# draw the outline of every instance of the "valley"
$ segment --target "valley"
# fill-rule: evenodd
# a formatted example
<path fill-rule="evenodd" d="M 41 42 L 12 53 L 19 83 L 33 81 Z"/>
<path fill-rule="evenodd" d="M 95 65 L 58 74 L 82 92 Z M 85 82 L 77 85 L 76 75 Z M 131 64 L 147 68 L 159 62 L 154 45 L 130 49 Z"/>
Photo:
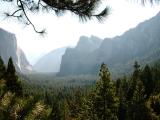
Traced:
<path fill-rule="evenodd" d="M 123 34 L 112 38 L 106 38 L 102 39 L 96 36 L 92 35 L 89 37 L 85 36 L 81 36 L 75 47 L 62 47 L 51 51 L 43 56 L 33 65 L 29 63 L 25 54 L 22 49 L 17 44 L 16 35 L 0 28 L 0 120 L 160 120 L 160 33 L 159 35 L 160 27 L 160 13 L 152 18 L 141 23 L 134 28 L 130 29 Z"/>

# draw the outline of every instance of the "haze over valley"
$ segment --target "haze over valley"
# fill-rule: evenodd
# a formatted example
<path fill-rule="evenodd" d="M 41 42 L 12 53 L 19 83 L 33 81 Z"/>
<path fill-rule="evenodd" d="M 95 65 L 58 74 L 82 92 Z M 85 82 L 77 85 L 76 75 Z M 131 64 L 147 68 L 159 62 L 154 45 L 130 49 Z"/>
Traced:
<path fill-rule="evenodd" d="M 0 10 L 7 17 L 0 22 L 0 120 L 160 120 L 160 9 L 159 0 L 139 0 L 141 1 L 111 0 L 104 1 L 96 0 L 41 0 L 37 1 L 31 0 L 2 0 Z M 20 25 L 21 21 L 28 26 L 25 28 Z M 46 31 L 41 29 L 43 25 L 46 26 Z"/>
<path fill-rule="evenodd" d="M 0 32 L 2 37 L 0 39 L 3 44 L 1 44 L 0 50 L 2 58 L 6 64 L 11 55 L 18 71 L 22 71 L 23 73 L 31 71 L 37 72 L 52 73 L 57 73 L 61 76 L 71 75 L 92 74 L 97 74 L 100 64 L 104 62 L 108 65 L 110 69 L 113 74 L 124 74 L 127 70 L 128 74 L 131 69 L 132 64 L 137 60 L 142 64 L 150 64 L 154 62 L 159 60 L 160 56 L 159 48 L 160 44 L 159 37 L 160 26 L 159 21 L 160 17 L 160 13 L 152 18 L 141 23 L 134 28 L 129 30 L 120 36 L 117 36 L 113 38 L 108 38 L 102 39 L 95 36 L 88 37 L 86 36 L 81 36 L 76 46 L 71 48 L 69 47 L 63 47 L 52 51 L 42 56 L 32 67 L 26 58 L 24 52 L 17 45 L 17 41 L 15 35 L 6 31 L 2 29 Z M 120 67 L 123 69 L 119 72 Z"/>
<path fill-rule="evenodd" d="M 117 0 L 108 0 L 107 3 L 101 4 L 100 9 L 105 7 L 103 6 L 108 6 L 110 9 L 109 15 L 101 22 L 96 21 L 98 20 L 93 19 L 89 21 L 85 22 L 80 22 L 78 17 L 75 16 L 67 12 L 64 16 L 56 17 L 56 15 L 44 13 L 36 14 L 37 13 L 33 14 L 27 13 L 31 16 L 29 16 L 32 20 L 38 30 L 45 28 L 47 33 L 43 37 L 38 34 L 35 33 L 31 26 L 26 26 L 20 22 L 17 21 L 17 19 L 6 18 L 4 15 L 4 12 L 10 11 L 11 7 L 6 5 L 6 9 L 2 7 L 0 7 L 0 13 L 1 17 L 0 18 L 1 22 L 0 23 L 0 27 L 16 35 L 17 41 L 18 46 L 24 51 L 29 62 L 33 65 L 37 62 L 39 58 L 52 51 L 56 49 L 61 48 L 67 46 L 76 46 L 81 36 L 85 36 L 89 37 L 91 36 L 95 36 L 101 39 L 108 38 L 112 38 L 118 35 L 121 35 L 128 30 L 137 26 L 139 23 L 151 18 L 152 17 L 156 15 L 159 11 L 159 6 L 157 5 L 153 6 L 149 5 L 143 6 L 139 4 L 133 2 L 128 2 L 125 0 L 119 0 L 117 3 Z"/>
<path fill-rule="evenodd" d="M 52 51 L 44 55 L 43 55 L 32 67 L 26 58 L 24 53 L 17 45 L 17 41 L 15 35 L 1 29 L 0 34 L 1 32 L 1 41 L 4 44 L 0 48 L 2 58 L 6 64 L 11 55 L 18 71 L 22 71 L 22 73 L 26 73 L 30 71 L 46 73 L 58 73 L 59 76 L 78 75 L 92 74 L 96 75 L 99 69 L 100 63 L 106 63 L 110 69 L 113 74 L 122 74 L 131 71 L 132 65 L 136 60 L 142 64 L 150 64 L 154 62 L 159 60 L 160 56 L 160 47 L 159 49 L 160 43 L 160 35 L 159 37 L 160 25 L 159 23 L 160 19 L 160 13 L 159 13 L 152 18 L 141 23 L 134 28 L 129 30 L 120 36 L 117 36 L 113 38 L 108 38 L 102 39 L 95 36 L 88 37 L 86 36 L 81 36 L 76 46 L 71 48 L 69 47 L 63 47 Z M 5 48 L 9 48 L 6 51 Z"/>

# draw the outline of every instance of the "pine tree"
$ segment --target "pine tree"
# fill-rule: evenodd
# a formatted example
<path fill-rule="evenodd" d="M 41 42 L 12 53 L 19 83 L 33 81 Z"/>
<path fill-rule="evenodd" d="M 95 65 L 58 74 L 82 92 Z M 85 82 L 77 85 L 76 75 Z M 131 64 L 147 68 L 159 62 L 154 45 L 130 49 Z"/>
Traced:
<path fill-rule="evenodd" d="M 127 97 L 130 98 L 126 100 L 128 100 L 128 108 L 127 108 L 128 110 L 127 119 L 136 120 L 148 120 L 150 119 L 148 115 L 148 110 L 145 105 L 146 95 L 145 91 L 145 87 L 142 80 L 141 79 L 142 72 L 140 68 L 140 64 L 139 66 L 138 62 L 135 62 L 134 67 L 134 71 L 131 78 L 129 90 L 128 94 L 129 93 Z"/>
<path fill-rule="evenodd" d="M 57 100 L 55 100 L 52 106 L 52 108 L 51 112 L 49 116 L 49 120 L 62 120 L 63 118 L 63 113 L 61 109 L 61 105 L 59 101 Z"/>
<path fill-rule="evenodd" d="M 115 87 L 112 81 L 111 80 L 109 71 L 106 65 L 104 64 L 102 64 L 101 67 L 100 72 L 99 74 L 100 78 L 97 82 L 95 89 L 91 93 L 88 102 L 85 102 L 89 104 L 88 105 L 86 108 L 89 112 L 90 113 L 86 115 L 89 117 L 89 120 L 116 120 L 118 119 L 117 115 L 118 109 L 118 98 L 114 95 L 116 95 L 116 92 Z"/>
<path fill-rule="evenodd" d="M 160 66 L 160 63 L 158 63 L 154 64 L 154 65 L 151 70 L 152 70 L 152 76 L 153 74 L 152 78 L 153 77 L 155 87 L 154 88 L 154 93 L 158 94 L 159 92 L 160 94 L 160 68 L 159 70 Z"/>
<path fill-rule="evenodd" d="M 137 81 L 140 79 L 141 69 L 140 71 L 140 66 L 136 60 L 134 66 L 134 71 L 131 77 L 131 79 L 129 89 L 127 95 L 127 100 L 131 100 L 133 96 L 135 88 L 136 88 Z"/>
<path fill-rule="evenodd" d="M 143 84 L 142 81 L 138 80 L 140 81 L 137 81 L 137 83 L 133 97 L 133 100 L 132 101 L 137 104 L 142 103 L 143 103 L 145 99 L 144 100 L 145 96 L 145 89 Z"/>
<path fill-rule="evenodd" d="M 63 120 L 71 120 L 70 115 L 69 106 L 66 100 L 64 100 L 63 105 Z"/>
<path fill-rule="evenodd" d="M 6 74 L 6 78 L 5 76 L 6 81 L 6 85 L 8 89 L 9 90 L 14 93 L 16 93 L 16 95 L 22 95 L 22 87 L 18 77 L 16 74 L 16 71 L 11 57 L 10 56 L 8 63 Z"/>
<path fill-rule="evenodd" d="M 152 73 L 150 68 L 147 64 L 142 72 L 141 78 L 143 82 L 145 88 L 145 92 L 147 96 L 148 98 L 152 92 L 153 94 L 153 91 L 155 87 Z"/>
<path fill-rule="evenodd" d="M 4 77 L 6 70 L 4 63 L 0 55 L 0 80 Z"/>
<path fill-rule="evenodd" d="M 160 120 L 160 92 L 159 94 L 150 96 L 150 97 L 147 102 L 146 105 L 149 110 L 150 114 L 149 114 L 152 120 Z"/>
<path fill-rule="evenodd" d="M 134 68 L 133 77 L 132 75 L 133 80 L 137 80 L 139 78 L 141 70 L 140 71 L 140 66 L 136 60 L 134 64 Z"/>
<path fill-rule="evenodd" d="M 67 102 L 69 107 L 70 112 L 70 116 L 73 118 L 77 118 L 80 112 L 82 105 L 82 94 L 80 90 L 76 90 L 73 95 L 73 96 L 68 99 L 67 98 Z"/>
<path fill-rule="evenodd" d="M 148 115 L 148 110 L 145 105 L 145 98 L 146 100 L 145 89 L 143 83 L 140 79 L 138 82 L 137 80 L 137 82 L 134 93 L 131 103 L 129 107 L 129 113 L 130 111 L 129 115 L 130 119 L 135 120 L 150 120 L 149 116 Z"/>
<path fill-rule="evenodd" d="M 25 118 L 24 120 L 47 120 L 49 116 L 50 108 L 47 108 L 45 104 L 41 101 L 38 101 L 34 106 L 32 110 L 30 111 L 29 112 L 29 113 Z"/>
<path fill-rule="evenodd" d="M 128 82 L 126 76 L 122 77 L 124 78 L 118 80 L 117 82 L 116 80 L 116 88 L 117 94 L 119 98 L 119 102 L 118 115 L 118 120 L 127 120 L 126 115 L 127 117 L 127 107 L 128 109 L 126 97 L 128 88 Z"/>
<path fill-rule="evenodd" d="M 99 72 L 100 79 L 97 83 L 96 87 L 95 106 L 95 110 L 96 108 L 98 118 L 104 120 L 116 120 L 117 118 L 118 99 L 115 95 L 116 94 L 115 87 L 113 84 L 113 82 L 111 80 L 109 71 L 106 65 L 104 63 L 101 65 L 100 74 Z"/>

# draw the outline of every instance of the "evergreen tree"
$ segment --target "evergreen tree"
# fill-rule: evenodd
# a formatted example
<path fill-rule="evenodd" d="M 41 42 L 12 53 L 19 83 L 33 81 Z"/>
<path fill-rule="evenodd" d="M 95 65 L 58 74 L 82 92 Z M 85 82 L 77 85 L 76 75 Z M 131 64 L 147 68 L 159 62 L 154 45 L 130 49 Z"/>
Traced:
<path fill-rule="evenodd" d="M 149 114 L 152 120 L 160 120 L 160 92 L 159 94 L 150 96 L 150 97 L 147 102 L 147 104 L 146 102 L 147 108 L 148 108 L 150 113 Z"/>
<path fill-rule="evenodd" d="M 148 98 L 152 92 L 153 94 L 153 91 L 155 87 L 152 73 L 150 68 L 147 64 L 142 72 L 141 78 L 143 82 L 145 88 L 145 92 L 147 96 Z"/>
<path fill-rule="evenodd" d="M 129 109 L 128 109 L 130 113 L 129 114 L 130 119 L 133 120 L 150 120 L 149 116 L 148 115 L 148 110 L 145 105 L 145 100 L 146 96 L 145 93 L 145 89 L 142 81 L 140 80 L 138 81 L 137 82 L 137 83 L 134 94 L 132 100 L 130 105 L 129 103 Z"/>
<path fill-rule="evenodd" d="M 55 100 L 52 106 L 52 108 L 51 112 L 49 116 L 49 120 L 62 120 L 63 118 L 63 113 L 61 109 L 61 106 L 60 101 L 56 100 Z"/>
<path fill-rule="evenodd" d="M 63 112 L 64 110 L 63 116 L 63 120 L 71 120 L 70 115 L 69 106 L 66 100 L 65 100 L 63 104 Z"/>
<path fill-rule="evenodd" d="M 4 63 L 0 55 L 0 80 L 4 77 L 6 70 Z"/>
<path fill-rule="evenodd" d="M 69 106 L 70 113 L 72 118 L 77 118 L 80 112 L 80 110 L 82 106 L 82 95 L 80 90 L 76 90 L 74 94 L 73 93 L 73 97 L 72 95 L 68 100 L 67 98 L 67 102 Z"/>
<path fill-rule="evenodd" d="M 141 70 L 140 71 L 140 66 L 136 60 L 134 64 L 134 68 L 133 77 L 132 75 L 133 80 L 137 80 L 139 78 Z"/>
<path fill-rule="evenodd" d="M 154 78 L 152 78 L 154 81 L 154 85 L 155 85 L 154 89 L 154 93 L 159 94 L 160 92 L 160 68 L 159 70 L 160 66 L 160 63 L 156 63 L 156 65 L 155 63 L 151 70 L 152 72 L 152 77 Z"/>
<path fill-rule="evenodd" d="M 116 86 L 117 94 L 119 98 L 119 102 L 118 115 L 118 120 L 126 120 L 127 118 L 126 119 L 127 113 L 127 107 L 128 109 L 126 97 L 128 88 L 128 82 L 126 76 L 122 77 L 124 78 L 118 80 L 117 82 L 116 80 Z"/>
<path fill-rule="evenodd" d="M 137 104 L 142 103 L 143 103 L 145 99 L 144 100 L 145 96 L 145 89 L 143 84 L 142 81 L 138 80 L 140 81 L 137 81 L 137 83 L 133 97 L 132 101 Z"/>
<path fill-rule="evenodd" d="M 6 78 L 5 76 L 6 81 L 6 85 L 8 89 L 9 90 L 14 93 L 16 93 L 16 95 L 22 95 L 22 87 L 18 77 L 16 74 L 16 71 L 11 57 L 10 56 L 8 63 L 6 74 Z"/>
<path fill-rule="evenodd" d="M 94 91 L 92 92 L 91 93 L 89 101 L 88 100 L 89 106 L 85 108 L 91 113 L 87 114 L 88 117 L 89 115 L 89 120 L 116 120 L 118 119 L 117 115 L 118 109 L 118 98 L 114 95 L 116 95 L 116 92 L 115 87 L 112 81 L 111 80 L 109 71 L 105 64 L 102 64 L 101 67 L 99 75 L 100 76 L 100 80 L 98 80 Z"/>
<path fill-rule="evenodd" d="M 131 79 L 128 92 L 127 95 L 127 100 L 131 100 L 134 94 L 134 92 L 136 88 L 137 82 L 140 78 L 141 70 L 140 71 L 140 66 L 137 61 L 135 61 L 134 66 L 134 71 L 131 77 Z"/>
<path fill-rule="evenodd" d="M 35 104 L 32 109 L 32 110 L 28 112 L 30 113 L 26 116 L 25 116 L 24 120 L 48 120 L 50 109 L 51 108 L 47 108 L 45 104 L 41 101 L 39 101 L 36 103 Z"/>

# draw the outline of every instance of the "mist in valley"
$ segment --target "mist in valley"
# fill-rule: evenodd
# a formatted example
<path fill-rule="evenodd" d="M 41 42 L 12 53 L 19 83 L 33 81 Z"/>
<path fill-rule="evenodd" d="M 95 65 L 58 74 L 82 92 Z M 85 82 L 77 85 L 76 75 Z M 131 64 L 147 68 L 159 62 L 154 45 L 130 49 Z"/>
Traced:
<path fill-rule="evenodd" d="M 160 27 L 160 11 L 159 0 L 151 1 L 128 1 L 122 0 L 118 1 L 114 0 L 105 1 L 101 2 L 98 0 L 89 1 L 77 0 L 55 0 L 49 1 L 45 0 L 35 1 L 18 0 L 16 1 L 1 1 L 3 7 L 0 7 L 1 18 L 0 27 L 0 120 L 159 120 L 160 118 Z M 42 29 L 42 26 L 46 26 L 46 29 Z"/>

